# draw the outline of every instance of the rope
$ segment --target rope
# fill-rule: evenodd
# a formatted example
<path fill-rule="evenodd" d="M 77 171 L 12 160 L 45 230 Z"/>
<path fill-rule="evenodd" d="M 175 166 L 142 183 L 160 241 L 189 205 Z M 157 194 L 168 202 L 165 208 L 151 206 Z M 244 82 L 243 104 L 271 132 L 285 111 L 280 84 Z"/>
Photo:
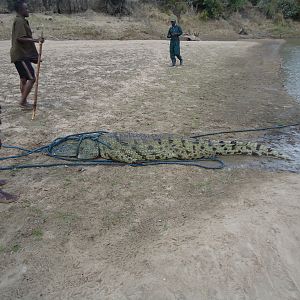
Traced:
<path fill-rule="evenodd" d="M 280 129 L 289 127 L 293 127 L 300 126 L 300 123 L 294 123 L 296 124 L 280 125 L 276 125 L 271 127 L 257 128 L 243 129 L 237 130 L 223 131 L 211 133 L 196 135 L 192 135 L 191 138 L 195 138 L 209 136 L 224 134 L 233 133 L 254 132 L 252 131 L 264 131 L 269 130 Z"/>
<path fill-rule="evenodd" d="M 102 141 L 98 138 L 103 134 L 108 133 L 107 131 L 95 131 L 93 132 L 87 132 L 78 134 L 74 134 L 55 139 L 53 142 L 47 145 L 32 149 L 27 149 L 17 146 L 2 144 L 1 147 L 9 149 L 15 149 L 23 152 L 22 154 L 3 157 L 0 157 L 0 161 L 12 160 L 25 157 L 33 154 L 40 153 L 46 154 L 47 156 L 64 161 L 63 163 L 53 163 L 29 164 L 5 166 L 0 166 L 0 171 L 34 168 L 54 167 L 61 166 L 92 166 L 99 165 L 122 166 L 128 165 L 134 167 L 139 167 L 161 165 L 175 165 L 192 166 L 200 168 L 216 170 L 224 168 L 225 164 L 222 160 L 215 157 L 205 158 L 194 160 L 176 160 L 154 161 L 141 161 L 137 163 L 131 163 L 131 164 L 102 159 L 98 160 L 84 160 L 76 158 L 65 158 L 56 156 L 52 154 L 52 149 L 57 145 L 65 141 L 70 140 L 81 141 L 86 138 L 96 140 L 111 149 L 111 146 Z M 190 136 L 192 138 L 196 138 L 231 133 L 238 133 L 256 131 L 263 131 L 291 127 L 300 126 L 300 122 L 295 124 L 281 125 L 277 125 L 272 127 L 244 129 L 227 131 L 223 131 L 211 133 Z M 215 166 L 206 166 L 200 162 L 212 162 Z"/>
<path fill-rule="evenodd" d="M 16 165 L 0 167 L 0 171 L 12 170 L 21 169 L 36 168 L 55 167 L 62 166 L 66 167 L 83 166 L 107 165 L 114 166 L 123 166 L 128 165 L 134 167 L 154 166 L 157 165 L 177 165 L 192 166 L 200 168 L 209 169 L 214 169 L 212 170 L 220 169 L 224 168 L 224 163 L 222 160 L 215 158 L 209 158 L 205 159 L 194 160 L 192 164 L 191 161 L 181 161 L 177 160 L 171 161 L 142 161 L 138 163 L 134 163 L 130 164 L 113 161 L 109 160 L 105 160 L 99 161 L 100 160 L 85 162 L 64 163 L 34 164 Z M 217 162 L 216 166 L 210 166 L 210 167 L 196 163 L 201 161 Z"/>

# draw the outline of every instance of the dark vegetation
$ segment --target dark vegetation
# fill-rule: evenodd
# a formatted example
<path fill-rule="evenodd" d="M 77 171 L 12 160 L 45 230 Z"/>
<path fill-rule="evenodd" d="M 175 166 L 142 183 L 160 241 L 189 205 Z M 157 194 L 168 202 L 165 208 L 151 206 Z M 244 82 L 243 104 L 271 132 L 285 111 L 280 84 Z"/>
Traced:
<path fill-rule="evenodd" d="M 300 15 L 300 0 L 249 0 L 251 1 L 243 0 L 187 0 L 183 1 L 171 0 L 162 0 L 160 3 L 161 6 L 170 8 L 174 13 L 176 15 L 180 17 L 180 15 L 188 10 L 192 9 L 196 12 L 200 12 L 203 19 L 210 19 L 227 18 L 233 13 L 237 12 L 241 12 L 246 9 L 250 7 L 255 8 L 260 11 L 268 18 L 279 18 L 281 17 L 285 19 L 299 19 Z"/>
<path fill-rule="evenodd" d="M 263 13 L 267 18 L 276 19 L 291 19 L 298 20 L 300 16 L 300 0 L 218 0 L 146 0 L 146 2 L 157 6 L 164 10 L 171 10 L 178 18 L 187 11 L 192 10 L 197 13 L 200 13 L 203 20 L 212 19 L 227 18 L 232 14 L 236 12 L 241 12 L 250 7 L 255 8 Z M 37 12 L 72 13 L 84 12 L 88 9 L 104 12 L 114 15 L 117 14 L 130 14 L 136 5 L 137 6 L 143 1 L 137 0 L 27 0 L 31 10 Z M 15 0 L 0 0 L 0 7 L 8 12 L 12 11 Z"/>

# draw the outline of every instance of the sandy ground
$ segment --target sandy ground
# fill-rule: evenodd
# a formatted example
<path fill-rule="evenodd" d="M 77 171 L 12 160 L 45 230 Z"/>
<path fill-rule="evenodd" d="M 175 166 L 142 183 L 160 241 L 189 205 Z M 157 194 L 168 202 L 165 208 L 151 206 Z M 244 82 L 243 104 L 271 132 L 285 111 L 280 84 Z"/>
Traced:
<path fill-rule="evenodd" d="M 284 164 L 270 159 L 229 158 L 225 170 L 212 171 L 180 166 L 163 166 L 140 168 L 120 167 L 56 168 L 1 172 L 1 178 L 9 180 L 4 189 L 19 196 L 19 202 L 7 205 L 0 204 L 0 299 L 6 299 L 231 299 L 300 299 L 300 293 L 300 196 L 299 160 Z M 4 40 L 0 44 L 1 66 L 2 142 L 31 148 L 47 143 L 56 137 L 72 133 L 102 129 L 151 133 L 166 132 L 186 134 L 225 129 L 267 126 L 276 123 L 287 123 L 299 120 L 300 106 L 284 92 L 280 78 L 279 41 L 227 42 L 194 42 L 181 44 L 186 66 L 169 69 L 168 44 L 164 41 L 94 41 L 46 42 L 41 76 L 39 106 L 36 120 L 32 121 L 30 113 L 24 113 L 17 107 L 18 95 L 18 77 L 8 58 L 9 42 Z M 266 140 L 288 136 L 291 140 L 296 132 L 284 131 L 266 136 L 263 132 L 239 135 L 239 139 Z M 37 157 L 35 161 L 51 161 L 50 159 Z"/>

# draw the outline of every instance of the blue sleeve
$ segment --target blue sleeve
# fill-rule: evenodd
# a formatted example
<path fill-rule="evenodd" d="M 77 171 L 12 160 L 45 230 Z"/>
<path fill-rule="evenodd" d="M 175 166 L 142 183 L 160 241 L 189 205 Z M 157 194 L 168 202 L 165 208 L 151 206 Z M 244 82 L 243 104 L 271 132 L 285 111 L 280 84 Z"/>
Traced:
<path fill-rule="evenodd" d="M 171 38 L 171 28 L 170 28 L 167 35 L 167 38 Z"/>
<path fill-rule="evenodd" d="M 183 34 L 182 30 L 180 26 L 178 26 L 178 36 L 181 36 Z"/>

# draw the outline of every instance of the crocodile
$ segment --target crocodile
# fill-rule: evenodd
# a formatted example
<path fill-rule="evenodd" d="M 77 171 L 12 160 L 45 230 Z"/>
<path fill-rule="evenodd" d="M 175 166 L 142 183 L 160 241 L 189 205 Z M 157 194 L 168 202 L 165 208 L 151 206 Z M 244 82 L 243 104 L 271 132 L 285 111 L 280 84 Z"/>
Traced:
<path fill-rule="evenodd" d="M 245 141 L 234 141 L 211 140 L 200 138 L 194 138 L 182 136 L 166 134 L 142 134 L 114 132 L 99 132 L 101 133 L 79 134 L 57 139 L 53 142 L 51 148 L 47 151 L 51 156 L 67 159 L 91 160 L 99 158 L 111 160 L 126 163 L 135 163 L 143 161 L 164 161 L 173 159 L 180 160 L 194 160 L 204 158 L 209 158 L 221 155 L 236 155 L 234 154 L 265 156 L 270 156 L 283 159 L 289 158 L 274 149 L 260 143 Z"/>

